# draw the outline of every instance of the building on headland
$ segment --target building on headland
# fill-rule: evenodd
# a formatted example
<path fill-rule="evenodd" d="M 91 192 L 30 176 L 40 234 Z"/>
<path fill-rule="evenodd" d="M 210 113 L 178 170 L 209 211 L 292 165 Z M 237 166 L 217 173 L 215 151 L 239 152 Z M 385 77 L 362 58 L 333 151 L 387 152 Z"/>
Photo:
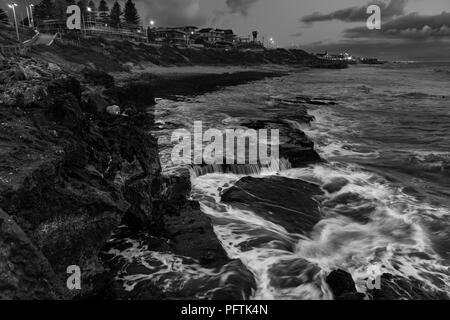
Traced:
<path fill-rule="evenodd" d="M 188 45 L 188 32 L 178 28 L 151 28 L 147 33 L 149 41 L 151 42 L 167 44 L 178 45 Z"/>
<path fill-rule="evenodd" d="M 351 54 L 347 53 L 334 54 L 330 54 L 326 51 L 323 53 L 314 53 L 315 56 L 319 58 L 324 60 L 335 61 L 339 61 L 344 62 L 348 64 L 383 64 L 386 62 L 376 58 L 358 57 L 352 56 Z"/>
<path fill-rule="evenodd" d="M 329 54 L 327 50 L 323 53 L 314 53 L 315 56 L 321 59 L 325 60 L 343 62 L 350 64 L 356 64 L 358 59 L 354 58 L 351 54 L 344 52 L 346 53 L 333 54 Z"/>
<path fill-rule="evenodd" d="M 362 58 L 358 58 L 358 62 L 362 64 L 383 64 L 387 62 L 379 60 L 376 58 L 370 58 L 364 57 Z"/>
<path fill-rule="evenodd" d="M 107 38 L 118 38 L 151 43 L 160 44 L 226 49 L 251 50 L 264 50 L 264 44 L 259 41 L 255 38 L 247 37 L 241 37 L 235 34 L 232 29 L 205 28 L 200 29 L 195 26 L 163 27 L 156 27 L 150 26 L 146 29 L 139 25 L 129 24 L 122 22 L 119 27 L 113 27 L 110 22 L 106 12 L 97 11 L 93 11 L 83 17 L 80 34 L 85 36 L 94 35 L 98 35 Z M 76 32 L 67 29 L 65 20 L 48 20 L 40 22 L 39 29 L 44 32 L 53 33 L 59 33 Z"/>

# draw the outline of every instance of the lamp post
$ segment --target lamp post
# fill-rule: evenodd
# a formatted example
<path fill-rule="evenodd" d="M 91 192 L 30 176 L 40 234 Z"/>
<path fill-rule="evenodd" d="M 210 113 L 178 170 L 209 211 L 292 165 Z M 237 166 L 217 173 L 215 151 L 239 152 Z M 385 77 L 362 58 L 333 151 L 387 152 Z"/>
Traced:
<path fill-rule="evenodd" d="M 92 14 L 92 9 L 91 7 L 87 7 L 87 11 L 89 12 L 88 17 L 91 18 Z M 95 16 L 95 14 L 93 15 L 94 19 L 94 26 L 96 25 Z M 92 20 L 89 21 L 92 22 Z"/>
<path fill-rule="evenodd" d="M 30 4 L 29 7 L 31 20 L 31 24 L 34 30 L 34 27 L 35 29 L 33 14 L 32 8 L 34 7 L 34 4 Z"/>
<path fill-rule="evenodd" d="M 30 7 L 28 3 L 29 3 L 28 0 L 25 0 L 25 5 L 26 11 L 28 22 L 28 27 L 32 28 L 30 13 L 31 8 L 28 7 Z"/>
<path fill-rule="evenodd" d="M 20 40 L 17 21 L 15 10 L 15 7 L 19 6 L 15 3 L 11 3 L 13 4 L 8 4 L 8 7 L 12 9 L 13 13 L 15 26 L 17 39 L 20 43 Z"/>
<path fill-rule="evenodd" d="M 29 9 L 27 5 L 26 8 L 26 10 L 28 22 L 28 27 L 31 27 L 31 22 L 29 13 Z"/>
<path fill-rule="evenodd" d="M 149 35 L 148 30 L 149 32 L 149 29 L 154 27 L 155 23 L 155 22 L 154 20 L 150 20 L 149 23 L 149 28 L 147 28 L 147 41 L 150 42 Z"/>

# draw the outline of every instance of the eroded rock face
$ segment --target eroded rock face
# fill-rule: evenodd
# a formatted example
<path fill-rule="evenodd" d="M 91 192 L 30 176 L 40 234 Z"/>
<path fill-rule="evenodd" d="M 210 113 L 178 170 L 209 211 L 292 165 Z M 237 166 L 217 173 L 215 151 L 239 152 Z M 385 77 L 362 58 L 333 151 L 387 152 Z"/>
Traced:
<path fill-rule="evenodd" d="M 142 207 L 149 216 L 152 208 L 145 208 L 145 201 L 137 196 L 147 191 L 140 183 L 136 188 L 128 187 L 137 181 L 136 175 L 144 181 L 155 179 L 161 173 L 156 140 L 144 130 L 153 119 L 139 110 L 130 108 L 127 116 L 114 116 L 99 112 L 98 108 L 88 109 L 83 94 L 84 89 L 76 79 L 60 74 L 58 80 L 47 82 L 45 90 L 46 97 L 30 111 L 22 105 L 0 106 L 0 137 L 5 143 L 1 151 L 0 170 L 0 205 L 23 229 L 38 252 L 58 278 L 45 280 L 55 286 L 65 284 L 67 265 L 79 265 L 82 271 L 84 291 L 92 289 L 89 277 L 104 270 L 98 258 L 100 250 L 115 228 L 122 223 L 122 219 L 127 212 L 137 215 L 131 208 Z M 26 76 L 18 87 L 35 85 Z M 64 292 L 62 297 L 71 297 L 73 292 Z M 97 101 L 88 101 L 95 105 Z M 104 82 L 110 78 L 103 77 Z M 129 201 L 135 201 L 132 206 Z"/>
<path fill-rule="evenodd" d="M 0 223 L 0 263 L 3 279 L 0 275 L 1 297 L 14 299 L 95 298 L 103 299 L 124 298 L 149 299 L 164 296 L 175 298 L 247 298 L 256 286 L 253 276 L 239 261 L 229 259 L 214 233 L 210 220 L 200 210 L 197 202 L 188 201 L 191 186 L 189 174 L 173 175 L 161 175 L 157 141 L 150 133 L 153 123 L 153 114 L 147 110 L 154 102 L 151 84 L 140 81 L 129 83 L 121 87 L 114 87 L 109 76 L 97 72 L 85 74 L 83 81 L 67 76 L 55 68 L 45 77 L 41 76 L 39 86 L 31 77 L 23 76 L 6 91 L 0 93 L 0 98 L 9 102 L 0 105 L 0 206 L 1 210 Z M 143 243 L 149 255 L 169 255 L 190 261 L 202 270 L 211 270 L 188 281 L 183 288 L 164 291 L 165 283 L 156 281 L 140 282 L 133 291 L 125 291 L 127 282 L 116 280 L 117 271 L 125 265 L 129 274 L 151 273 L 144 264 L 108 257 L 107 251 L 119 252 L 131 244 Z M 67 269 L 69 265 L 78 265 L 82 272 L 82 291 L 66 290 Z M 105 112 L 107 105 L 120 105 L 121 113 L 112 115 Z M 40 98 L 35 101 L 33 93 L 25 100 L 22 92 L 24 88 L 34 88 L 29 92 L 39 92 Z M 175 283 L 186 274 L 167 274 Z M 33 61 L 27 61 L 28 69 L 33 70 Z M 129 229 L 129 234 L 123 234 L 123 228 Z M 13 63 L 9 67 L 21 70 Z M 220 285 L 224 290 L 216 290 Z"/>
<path fill-rule="evenodd" d="M 109 286 L 103 290 L 107 296 L 112 296 L 117 299 L 140 299 L 144 300 L 167 299 L 248 299 L 256 288 L 255 276 L 238 260 L 229 258 L 215 235 L 209 218 L 199 210 L 198 202 L 187 201 L 182 207 L 177 207 L 175 211 L 168 211 L 162 200 L 158 212 L 162 213 L 161 218 L 157 223 L 157 228 L 139 232 L 124 226 L 105 247 L 103 259 L 111 269 L 110 276 L 117 280 L 109 282 Z"/>

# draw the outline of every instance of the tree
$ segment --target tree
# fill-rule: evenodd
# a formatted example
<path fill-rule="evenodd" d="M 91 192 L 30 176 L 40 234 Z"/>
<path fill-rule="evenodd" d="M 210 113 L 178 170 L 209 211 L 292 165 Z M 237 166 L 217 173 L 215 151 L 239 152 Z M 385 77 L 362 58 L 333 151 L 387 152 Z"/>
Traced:
<path fill-rule="evenodd" d="M 90 0 L 88 4 L 88 7 L 92 9 L 92 11 L 96 11 L 96 7 L 94 2 L 91 0 Z"/>
<path fill-rule="evenodd" d="M 35 6 L 33 12 L 35 21 L 36 20 L 43 20 L 54 19 L 55 17 L 55 12 L 56 8 L 54 2 L 51 0 L 42 0 L 40 3 Z"/>
<path fill-rule="evenodd" d="M 124 16 L 126 23 L 136 25 L 138 25 L 140 20 L 137 10 L 134 3 L 133 4 L 132 0 L 128 0 L 125 5 L 124 14 Z"/>
<path fill-rule="evenodd" d="M 121 27 L 121 22 L 122 10 L 118 2 L 116 1 L 113 6 L 110 12 L 110 22 L 113 27 Z"/>
<path fill-rule="evenodd" d="M 99 4 L 98 11 L 102 12 L 109 11 L 109 9 L 107 4 L 105 0 L 101 0 Z"/>
<path fill-rule="evenodd" d="M 7 14 L 1 7 L 0 10 L 0 23 L 8 23 L 9 21 L 9 19 Z"/>
<path fill-rule="evenodd" d="M 108 11 L 109 13 L 109 8 L 105 0 L 101 0 L 99 4 L 98 10 L 99 14 L 100 17 L 105 18 L 109 16 Z"/>
<path fill-rule="evenodd" d="M 84 15 L 87 9 L 87 0 L 80 0 L 75 4 L 80 7 L 81 14 Z"/>
<path fill-rule="evenodd" d="M 67 12 L 67 6 L 72 4 L 67 1 L 69 0 L 54 0 L 54 10 L 52 14 L 52 18 L 55 19 L 65 19 L 67 15 L 66 10 Z"/>

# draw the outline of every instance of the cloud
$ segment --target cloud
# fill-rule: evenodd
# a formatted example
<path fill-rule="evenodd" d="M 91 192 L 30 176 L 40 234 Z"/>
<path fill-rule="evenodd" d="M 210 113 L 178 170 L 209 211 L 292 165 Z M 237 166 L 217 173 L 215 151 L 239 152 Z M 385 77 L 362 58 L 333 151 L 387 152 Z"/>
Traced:
<path fill-rule="evenodd" d="M 298 32 L 290 35 L 293 37 L 300 37 L 305 33 L 301 32 Z"/>
<path fill-rule="evenodd" d="M 239 13 L 243 15 L 243 16 L 247 16 L 249 8 L 255 3 L 259 1 L 260 0 L 226 0 L 226 3 L 228 7 L 232 13 Z"/>
<path fill-rule="evenodd" d="M 148 21 L 152 19 L 156 21 L 157 25 L 173 26 L 190 25 L 203 26 L 208 20 L 205 14 L 200 9 L 200 0 L 134 0 L 141 16 L 142 21 Z"/>
<path fill-rule="evenodd" d="M 413 40 L 436 39 L 450 39 L 450 13 L 442 12 L 441 14 L 435 15 L 423 15 L 416 13 L 412 13 L 392 20 L 382 24 L 382 30 L 369 30 L 364 27 L 351 28 L 344 31 L 344 37 L 349 39 L 366 38 L 391 39 L 406 39 Z"/>
<path fill-rule="evenodd" d="M 380 6 L 383 18 L 390 18 L 404 14 L 404 10 L 409 0 L 398 0 L 382 1 L 378 0 L 367 4 L 366 6 L 358 7 L 352 7 L 335 11 L 327 14 L 323 14 L 318 12 L 303 17 L 300 21 L 304 23 L 309 24 L 316 22 L 328 21 L 335 20 L 339 20 L 345 22 L 355 22 L 366 21 L 368 17 L 367 10 L 368 6 L 373 4 Z"/>

